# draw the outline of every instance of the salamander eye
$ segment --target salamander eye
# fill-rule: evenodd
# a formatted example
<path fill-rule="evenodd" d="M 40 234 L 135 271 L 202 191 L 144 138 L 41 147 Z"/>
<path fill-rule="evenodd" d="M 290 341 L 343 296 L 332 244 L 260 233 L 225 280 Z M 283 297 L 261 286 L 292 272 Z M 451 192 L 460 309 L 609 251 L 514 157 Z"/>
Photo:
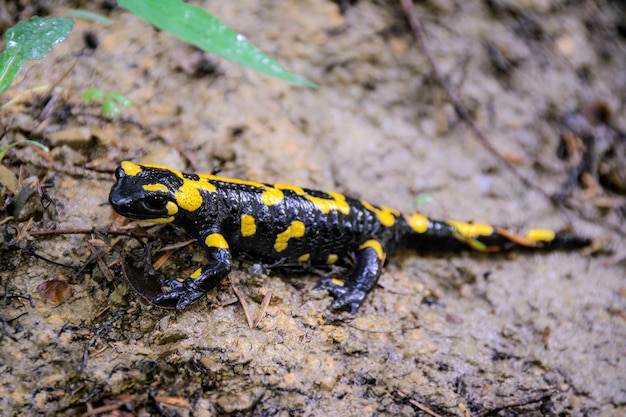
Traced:
<path fill-rule="evenodd" d="M 167 203 L 167 199 L 164 195 L 160 194 L 150 194 L 145 197 L 145 205 L 148 209 L 155 210 L 160 210 L 164 209 Z"/>

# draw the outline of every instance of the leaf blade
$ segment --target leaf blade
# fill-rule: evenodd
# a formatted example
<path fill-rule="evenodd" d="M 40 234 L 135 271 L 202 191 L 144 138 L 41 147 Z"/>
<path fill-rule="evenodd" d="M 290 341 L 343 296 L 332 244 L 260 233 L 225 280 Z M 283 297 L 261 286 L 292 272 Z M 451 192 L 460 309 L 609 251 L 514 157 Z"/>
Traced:
<path fill-rule="evenodd" d="M 186 4 L 178 0 L 119 0 L 118 3 L 132 12 L 158 28 L 168 32 L 182 40 L 210 52 L 257 71 L 294 84 L 309 87 L 315 87 L 314 83 L 289 72 L 268 56 L 247 41 L 243 35 L 239 34 L 202 8 Z"/>
<path fill-rule="evenodd" d="M 20 22 L 6 31 L 6 46 L 0 57 L 0 94 L 8 88 L 23 66 L 26 61 L 42 59 L 47 55 L 53 46 L 65 40 L 73 28 L 73 19 L 61 17 L 42 18 L 35 16 L 29 20 Z"/>

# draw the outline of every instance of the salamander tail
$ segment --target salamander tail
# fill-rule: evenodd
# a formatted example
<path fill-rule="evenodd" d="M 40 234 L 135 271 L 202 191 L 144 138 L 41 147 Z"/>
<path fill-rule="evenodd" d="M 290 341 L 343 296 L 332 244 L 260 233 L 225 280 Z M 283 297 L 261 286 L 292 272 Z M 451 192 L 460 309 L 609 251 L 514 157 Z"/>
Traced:
<path fill-rule="evenodd" d="M 411 231 L 408 233 L 407 246 L 420 250 L 441 251 L 472 249 L 484 252 L 496 252 L 516 249 L 543 250 L 569 250 L 582 248 L 591 244 L 591 239 L 574 235 L 568 232 L 562 231 L 556 232 L 550 229 L 532 228 L 521 231 L 498 227 L 487 224 L 473 223 L 467 223 L 450 220 L 443 221 L 433 220 L 418 213 L 404 217 Z"/>

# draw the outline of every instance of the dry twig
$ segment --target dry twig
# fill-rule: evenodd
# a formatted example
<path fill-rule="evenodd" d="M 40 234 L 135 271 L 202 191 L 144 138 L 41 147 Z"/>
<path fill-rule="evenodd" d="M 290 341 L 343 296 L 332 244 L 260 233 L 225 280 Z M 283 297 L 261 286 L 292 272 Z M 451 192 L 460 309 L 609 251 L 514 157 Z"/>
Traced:
<path fill-rule="evenodd" d="M 245 299 L 244 294 L 239 290 L 237 286 L 231 284 L 232 287 L 241 304 L 245 314 L 248 324 L 251 329 L 254 328 L 252 316 L 249 305 Z"/>
<path fill-rule="evenodd" d="M 260 308 L 255 318 L 253 325 L 255 328 L 259 326 L 260 323 L 264 317 L 270 302 L 272 294 L 272 290 L 268 290 L 266 294 L 265 295 Z"/>
<path fill-rule="evenodd" d="M 542 401 L 554 395 L 557 391 L 554 389 L 549 389 L 545 391 L 537 394 L 531 395 L 526 396 L 519 399 L 513 400 L 497 405 L 491 407 L 480 412 L 475 414 L 475 417 L 484 417 L 489 415 L 494 414 L 502 410 L 512 408 L 518 407 Z"/>
<path fill-rule="evenodd" d="M 412 29 L 415 37 L 430 67 L 432 75 L 436 81 L 445 91 L 458 116 L 468 125 L 475 135 L 477 139 L 485 149 L 497 158 L 527 187 L 537 190 L 546 198 L 551 201 L 550 195 L 540 187 L 532 182 L 518 171 L 511 161 L 497 150 L 483 131 L 479 128 L 458 96 L 447 81 L 443 78 L 437 67 L 426 42 L 423 27 L 415 11 L 411 0 L 399 0 L 402 6 Z"/>

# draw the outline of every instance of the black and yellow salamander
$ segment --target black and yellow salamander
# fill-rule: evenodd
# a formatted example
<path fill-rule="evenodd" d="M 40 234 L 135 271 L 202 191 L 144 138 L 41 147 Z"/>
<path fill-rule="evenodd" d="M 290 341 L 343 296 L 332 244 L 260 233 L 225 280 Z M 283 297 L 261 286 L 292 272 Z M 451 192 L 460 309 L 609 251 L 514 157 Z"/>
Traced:
<path fill-rule="evenodd" d="M 116 180 L 108 198 L 114 210 L 125 217 L 175 225 L 200 242 L 205 249 L 208 262 L 185 279 L 175 279 L 168 282 L 171 291 L 162 293 L 154 300 L 156 304 L 175 305 L 177 309 L 186 308 L 219 284 L 231 270 L 233 254 L 238 254 L 267 265 L 288 265 L 302 270 L 339 265 L 352 268 L 345 279 L 322 278 L 318 285 L 335 297 L 331 310 L 348 310 L 353 313 L 360 307 L 380 276 L 386 256 L 406 246 L 420 250 L 454 250 L 469 248 L 484 251 L 501 251 L 515 248 L 572 249 L 583 247 L 591 243 L 588 239 L 546 229 L 528 229 L 522 233 L 485 224 L 432 220 L 420 214 L 403 215 L 399 211 L 333 192 L 324 192 L 283 184 L 272 185 L 217 176 L 184 173 L 164 166 L 139 165 L 124 160 L 115 172 Z"/>

